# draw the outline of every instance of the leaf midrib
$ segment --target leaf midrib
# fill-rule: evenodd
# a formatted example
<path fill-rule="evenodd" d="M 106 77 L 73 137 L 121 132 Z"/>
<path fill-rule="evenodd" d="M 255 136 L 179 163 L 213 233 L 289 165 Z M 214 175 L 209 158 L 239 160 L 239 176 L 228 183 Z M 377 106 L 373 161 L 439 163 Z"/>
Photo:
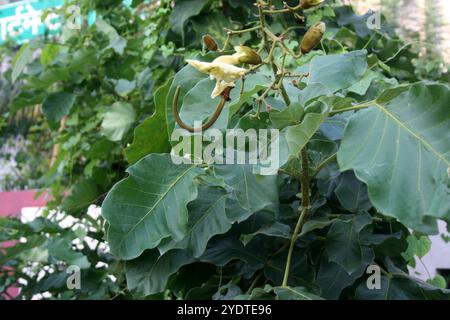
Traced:
<path fill-rule="evenodd" d="M 306 299 L 304 300 L 313 300 L 313 299 L 298 291 L 297 291 L 290 287 L 282 287 L 285 289 L 291 291 L 295 294 L 304 298 Z"/>
<path fill-rule="evenodd" d="M 161 198 L 157 200 L 155 204 L 151 207 L 149 209 L 145 214 L 136 224 L 132 226 L 128 232 L 123 236 L 118 245 L 119 249 L 123 243 L 135 229 L 138 225 L 142 223 L 143 220 L 147 218 L 147 217 L 167 195 L 173 188 L 188 172 L 194 168 L 195 168 L 195 166 L 191 166 L 185 171 L 171 184 L 170 184 L 165 192 L 161 194 Z"/>
<path fill-rule="evenodd" d="M 448 165 L 450 165 L 450 161 L 445 158 L 429 143 L 411 129 L 407 126 L 391 112 L 384 106 L 376 102 L 373 102 L 373 104 L 393 120 L 401 127 L 433 153 L 441 160 L 445 162 Z"/>

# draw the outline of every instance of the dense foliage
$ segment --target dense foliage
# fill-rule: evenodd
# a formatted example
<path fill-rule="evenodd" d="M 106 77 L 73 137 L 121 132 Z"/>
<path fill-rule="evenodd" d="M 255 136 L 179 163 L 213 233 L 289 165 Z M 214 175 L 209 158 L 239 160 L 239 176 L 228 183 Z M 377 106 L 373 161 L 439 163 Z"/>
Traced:
<path fill-rule="evenodd" d="M 8 103 L 0 106 L 2 133 L 5 137 L 19 114 L 32 122 L 22 130 L 31 142 L 29 154 L 40 158 L 31 165 L 42 186 L 49 189 L 52 198 L 44 215 L 26 224 L 14 219 L 0 219 L 0 240 L 21 240 L 0 254 L 0 265 L 6 266 L 0 277 L 0 292 L 10 286 L 20 286 L 22 298 L 38 297 L 76 299 L 175 299 L 449 299 L 442 277 L 423 282 L 409 275 L 406 267 L 425 254 L 430 243 L 426 235 L 437 233 L 436 218 L 450 222 L 450 113 L 448 109 L 450 90 L 448 84 L 418 78 L 414 62 L 417 57 L 383 20 L 380 31 L 367 28 L 367 16 L 357 16 L 350 7 L 331 1 L 306 10 L 297 10 L 298 1 L 289 1 L 286 9 L 281 1 L 204 0 L 134 1 L 130 7 L 117 0 L 77 0 L 84 18 L 94 10 L 97 21 L 78 30 L 64 29 L 62 36 L 23 44 L 3 80 L 2 92 L 8 91 Z M 240 67 L 253 70 L 237 81 L 213 129 L 279 129 L 280 165 L 275 175 L 262 175 L 254 165 L 174 164 L 169 153 L 175 143 L 169 139 L 178 126 L 173 113 L 174 100 L 180 101 L 180 116 L 186 123 L 209 118 L 222 97 L 210 98 L 215 82 L 184 61 L 189 58 L 209 63 L 222 54 L 233 54 L 236 44 L 253 48 L 262 57 L 262 64 Z M 326 22 L 326 33 L 316 50 L 299 55 L 299 45 L 306 31 L 319 21 Z M 368 290 L 366 267 L 375 264 L 381 268 L 381 290 Z M 68 290 L 66 267 L 73 265 L 81 267 L 81 289 Z M 209 52 L 202 40 L 208 33 L 224 50 Z M 101 217 L 91 213 L 90 205 L 102 206 Z"/>

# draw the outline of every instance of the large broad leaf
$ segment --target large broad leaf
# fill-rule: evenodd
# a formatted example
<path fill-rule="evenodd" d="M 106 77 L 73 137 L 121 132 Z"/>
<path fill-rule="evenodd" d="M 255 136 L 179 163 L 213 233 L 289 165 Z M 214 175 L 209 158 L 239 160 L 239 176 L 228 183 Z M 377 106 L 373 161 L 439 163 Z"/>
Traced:
<path fill-rule="evenodd" d="M 294 103 L 289 106 L 285 109 L 281 111 L 273 109 L 270 113 L 270 119 L 274 127 L 278 129 L 282 129 L 288 126 L 294 126 L 298 124 L 302 119 L 304 114 L 304 110 L 302 106 L 298 103 Z"/>
<path fill-rule="evenodd" d="M 301 287 L 275 287 L 274 290 L 278 300 L 322 300 L 324 299 L 320 297 L 307 291 L 305 288 Z"/>
<path fill-rule="evenodd" d="M 352 171 L 347 171 L 340 176 L 339 182 L 334 192 L 337 198 L 345 210 L 355 213 L 362 210 L 369 210 L 372 206 L 368 198 L 367 189 L 366 185 L 357 179 Z"/>
<path fill-rule="evenodd" d="M 115 102 L 111 107 L 106 113 L 103 120 L 101 127 L 102 132 L 109 140 L 114 141 L 120 141 L 130 128 L 136 117 L 135 112 L 132 105 L 128 103 L 122 102 Z"/>
<path fill-rule="evenodd" d="M 337 219 L 331 226 L 327 234 L 326 249 L 329 259 L 343 267 L 349 275 L 359 269 L 366 254 L 373 254 L 373 252 L 369 253 L 365 253 L 365 251 L 373 251 L 361 245 L 360 233 L 363 228 L 372 222 L 371 217 L 366 213 L 362 213 L 351 217 L 350 219 L 346 217 L 341 219 Z"/>
<path fill-rule="evenodd" d="M 42 89 L 48 90 L 53 84 L 63 81 L 68 81 L 71 77 L 71 73 L 69 69 L 65 67 L 53 67 L 51 68 L 46 68 L 43 72 L 38 75 L 40 76 L 34 76 L 30 78 L 27 82 L 27 87 L 29 87 L 37 90 Z"/>
<path fill-rule="evenodd" d="M 132 144 L 125 149 L 125 154 L 129 163 L 133 164 L 147 154 L 156 153 L 164 153 L 170 151 L 170 145 L 168 141 L 167 124 L 165 114 L 165 105 L 166 99 L 170 85 L 170 81 L 167 84 L 159 88 L 155 93 L 154 97 L 155 109 L 155 113 L 151 116 L 145 119 L 143 123 L 136 127 Z"/>
<path fill-rule="evenodd" d="M 355 291 L 357 299 L 384 300 L 450 300 L 450 290 L 441 289 L 411 276 L 395 266 L 391 260 L 387 258 L 385 261 L 386 266 L 389 273 L 381 276 L 379 289 L 373 288 L 369 289 L 367 284 L 371 279 L 362 282 Z"/>
<path fill-rule="evenodd" d="M 90 179 L 86 179 L 74 185 L 71 190 L 70 194 L 63 200 L 62 205 L 62 210 L 71 215 L 79 213 L 86 209 L 98 198 L 100 193 L 96 184 L 94 180 Z"/>
<path fill-rule="evenodd" d="M 186 233 L 188 218 L 186 204 L 197 197 L 197 188 L 194 178 L 204 171 L 193 165 L 175 165 L 169 155 L 150 154 L 126 170 L 130 176 L 113 186 L 102 206 L 102 214 L 109 223 L 107 238 L 111 247 L 112 252 L 123 259 L 131 259 L 137 257 L 146 249 L 154 248 L 165 238 L 170 236 L 177 241 L 181 240 Z"/>
<path fill-rule="evenodd" d="M 356 289 L 356 298 L 363 300 L 439 300 L 443 299 L 448 300 L 450 295 L 442 290 L 422 281 L 413 279 L 407 276 L 392 276 L 390 277 L 382 275 L 380 282 L 381 289 L 368 289 L 366 282 L 364 282 Z"/>
<path fill-rule="evenodd" d="M 28 44 L 24 44 L 16 55 L 13 61 L 12 82 L 15 82 L 25 69 L 28 63 L 30 63 L 33 59 L 33 50 Z"/>
<path fill-rule="evenodd" d="M 372 262 L 374 257 L 370 250 L 365 250 L 363 253 L 363 258 L 357 270 L 351 274 L 348 274 L 344 268 L 335 262 L 328 261 L 328 257 L 324 255 L 320 264 L 320 268 L 318 272 L 316 280 L 321 292 L 321 296 L 327 299 L 339 299 L 342 290 L 351 285 L 364 274 L 368 265 Z"/>
<path fill-rule="evenodd" d="M 301 149 L 305 146 L 319 128 L 328 115 L 329 109 L 327 105 L 322 102 L 318 101 L 304 117 L 301 123 L 297 125 L 287 127 L 283 133 L 287 142 L 289 149 L 289 154 L 292 156 L 296 156 L 300 153 Z M 284 164 L 284 160 L 280 162 Z"/>
<path fill-rule="evenodd" d="M 259 252 L 253 251 L 251 246 L 244 247 L 241 241 L 235 237 L 223 237 L 214 239 L 209 243 L 206 252 L 198 259 L 201 261 L 214 264 L 223 267 L 231 261 L 236 260 L 244 261 L 249 269 L 251 267 L 257 269 L 264 267 L 265 261 Z"/>
<path fill-rule="evenodd" d="M 208 3 L 210 3 L 210 0 L 181 0 L 177 1 L 173 10 L 170 16 L 170 21 L 171 29 L 184 37 L 184 26 L 188 19 L 199 14 Z"/>
<path fill-rule="evenodd" d="M 225 165 L 221 166 L 215 166 L 215 171 L 216 175 L 224 179 L 225 183 L 229 186 L 241 206 L 252 213 L 265 209 L 270 209 L 276 212 L 278 211 L 278 198 L 277 175 L 265 176 L 254 174 L 252 165 Z"/>
<path fill-rule="evenodd" d="M 80 252 L 72 250 L 71 242 L 66 239 L 54 237 L 47 240 L 47 243 L 43 246 L 48 249 L 49 259 L 50 262 L 57 263 L 63 261 L 68 265 L 76 265 L 82 269 L 86 269 L 90 267 L 90 263 L 85 255 Z"/>
<path fill-rule="evenodd" d="M 47 96 L 44 101 L 42 107 L 44 113 L 47 118 L 51 121 L 60 121 L 64 116 L 68 115 L 75 102 L 76 97 L 74 94 L 65 92 L 59 92 L 57 93 L 52 93 Z"/>
<path fill-rule="evenodd" d="M 167 244 L 159 247 L 161 253 L 175 248 L 186 249 L 196 257 L 202 255 L 206 248 L 208 242 L 214 235 L 226 233 L 231 227 L 231 223 L 227 217 L 226 212 L 226 204 L 228 193 L 221 188 L 201 188 L 197 199 L 188 205 L 189 213 L 189 221 L 185 238 L 179 242 L 171 241 Z"/>
<path fill-rule="evenodd" d="M 178 271 L 181 267 L 194 261 L 187 251 L 183 250 L 172 250 L 161 256 L 159 254 L 158 250 L 153 250 L 147 251 L 138 258 L 127 262 L 126 265 L 126 271 L 127 285 L 130 290 L 145 295 L 145 296 L 155 294 L 164 291 L 170 276 Z"/>
<path fill-rule="evenodd" d="M 315 277 L 315 270 L 311 265 L 307 263 L 307 259 L 306 254 L 301 254 L 301 252 L 294 251 L 292 258 L 288 282 L 290 285 L 295 287 L 300 286 L 308 289 L 314 291 L 318 290 L 314 283 Z M 266 278 L 276 284 L 282 283 L 284 276 L 287 256 L 287 252 L 282 252 L 271 257 L 270 262 L 265 265 L 264 272 Z"/>
<path fill-rule="evenodd" d="M 371 70 L 367 70 L 363 77 L 362 76 L 361 80 L 354 84 L 350 87 L 347 89 L 351 92 L 355 93 L 359 95 L 365 95 L 371 84 L 373 80 L 379 77 L 379 74 Z"/>
<path fill-rule="evenodd" d="M 449 108 L 450 90 L 447 85 L 418 83 L 410 86 L 400 87 L 385 91 L 368 110 L 357 112 L 350 120 L 346 128 L 341 147 L 338 153 L 338 162 L 342 171 L 353 169 L 359 179 L 367 184 L 371 201 L 379 211 L 386 215 L 393 216 L 411 228 L 420 229 L 425 218 L 432 216 L 450 221 L 450 180 L 449 176 L 450 158 L 450 116 Z"/>
<path fill-rule="evenodd" d="M 314 57 L 311 62 L 299 68 L 297 72 L 310 74 L 305 79 L 307 86 L 302 91 L 300 100 L 305 104 L 316 97 L 329 94 L 349 87 L 362 78 L 367 69 L 367 50 L 361 50 L 339 55 L 319 56 Z"/>

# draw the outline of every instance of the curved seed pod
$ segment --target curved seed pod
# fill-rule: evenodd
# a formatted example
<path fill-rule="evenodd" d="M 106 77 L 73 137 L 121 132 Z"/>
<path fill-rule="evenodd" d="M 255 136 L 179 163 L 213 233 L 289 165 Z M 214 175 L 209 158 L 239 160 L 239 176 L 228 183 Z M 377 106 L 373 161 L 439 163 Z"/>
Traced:
<path fill-rule="evenodd" d="M 239 63 L 243 63 L 255 65 L 262 63 L 262 60 L 258 53 L 249 47 L 245 46 L 235 46 L 234 49 L 236 52 L 233 56 L 238 58 Z"/>
<path fill-rule="evenodd" d="M 320 5 L 323 1 L 324 0 L 302 0 L 301 3 L 301 8 L 304 9 L 308 9 L 313 7 L 316 6 Z"/>
<path fill-rule="evenodd" d="M 203 36 L 203 42 L 206 48 L 211 51 L 217 51 L 218 49 L 218 45 L 216 41 L 215 41 L 213 37 L 208 34 Z"/>
<path fill-rule="evenodd" d="M 326 25 L 322 22 L 318 22 L 309 29 L 304 36 L 300 46 L 301 48 L 301 52 L 304 54 L 309 52 L 315 48 L 320 42 L 324 34 L 326 29 Z"/>

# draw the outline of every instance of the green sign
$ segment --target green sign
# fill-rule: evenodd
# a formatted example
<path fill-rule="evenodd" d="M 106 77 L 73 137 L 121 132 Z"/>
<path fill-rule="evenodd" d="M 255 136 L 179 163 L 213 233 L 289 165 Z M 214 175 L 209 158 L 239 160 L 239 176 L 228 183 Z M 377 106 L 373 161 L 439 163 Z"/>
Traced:
<path fill-rule="evenodd" d="M 44 10 L 51 8 L 60 7 L 64 4 L 64 0 L 30 0 L 28 1 L 22 1 L 9 4 L 0 7 L 0 44 L 10 39 L 19 43 L 33 38 L 40 35 L 48 34 L 52 35 L 58 33 L 62 27 L 62 18 L 54 13 L 49 13 L 43 21 L 41 20 Z"/>

